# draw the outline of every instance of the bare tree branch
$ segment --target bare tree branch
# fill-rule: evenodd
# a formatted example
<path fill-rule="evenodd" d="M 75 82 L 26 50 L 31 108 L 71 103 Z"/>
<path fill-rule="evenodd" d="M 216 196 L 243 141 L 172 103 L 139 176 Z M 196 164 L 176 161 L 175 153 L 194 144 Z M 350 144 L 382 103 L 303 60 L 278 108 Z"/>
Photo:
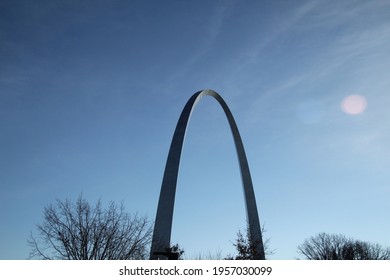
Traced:
<path fill-rule="evenodd" d="M 28 243 L 31 249 L 29 258 L 54 259 L 92 260 L 99 259 L 146 259 L 151 238 L 152 230 L 152 226 L 146 217 L 141 217 L 136 214 L 132 216 L 125 212 L 123 204 L 118 207 L 114 202 L 110 203 L 107 209 L 103 209 L 100 199 L 93 207 L 80 195 L 75 204 L 68 200 L 63 201 L 57 200 L 55 206 L 51 205 L 45 207 L 43 213 L 44 219 L 42 223 L 37 225 L 38 237 L 30 236 Z"/>
<path fill-rule="evenodd" d="M 377 244 L 350 239 L 340 234 L 339 235 L 323 233 L 320 233 L 315 236 L 305 240 L 304 243 L 298 246 L 298 252 L 310 260 L 386 260 L 390 259 L 390 248 L 385 248 Z"/>
<path fill-rule="evenodd" d="M 229 256 L 225 259 L 246 260 L 252 260 L 257 254 L 256 249 L 257 251 L 258 244 L 261 240 L 253 240 L 250 233 L 249 226 L 246 230 L 246 234 L 244 235 L 240 230 L 237 234 L 236 242 L 232 244 L 235 246 L 237 252 L 237 256 Z M 263 244 L 265 252 L 266 255 L 270 255 L 274 254 L 274 251 L 270 249 L 270 240 L 269 238 L 265 240 Z M 263 236 L 266 231 L 265 226 L 266 225 L 263 225 L 261 229 L 262 233 Z"/>

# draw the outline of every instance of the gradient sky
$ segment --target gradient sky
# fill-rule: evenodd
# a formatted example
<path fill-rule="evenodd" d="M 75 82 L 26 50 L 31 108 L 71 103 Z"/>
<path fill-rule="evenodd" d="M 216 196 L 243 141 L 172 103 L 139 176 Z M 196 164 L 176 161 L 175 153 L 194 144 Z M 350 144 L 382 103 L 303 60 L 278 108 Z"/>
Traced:
<path fill-rule="evenodd" d="M 390 246 L 390 78 L 390 1 L 248 1 L 14 1 L 0 0 L 0 259 L 27 259 L 29 251 L 26 240 L 42 218 L 43 207 L 54 202 L 56 198 L 76 200 L 80 193 L 93 204 L 100 197 L 105 205 L 110 201 L 123 202 L 127 211 L 146 215 L 154 220 L 166 158 L 176 122 L 187 99 L 198 90 L 209 88 L 221 93 L 234 115 L 244 143 L 252 175 L 261 223 L 267 228 L 265 238 L 271 238 L 272 259 L 293 259 L 299 257 L 296 247 L 307 238 L 323 231 Z M 210 97 L 204 97 L 192 115 L 183 152 L 176 199 L 172 243 L 178 243 L 185 249 L 187 258 L 202 253 L 221 251 L 225 254 L 234 252 L 232 244 L 237 232 L 245 228 L 245 208 L 238 165 L 228 124 L 218 103 Z"/>

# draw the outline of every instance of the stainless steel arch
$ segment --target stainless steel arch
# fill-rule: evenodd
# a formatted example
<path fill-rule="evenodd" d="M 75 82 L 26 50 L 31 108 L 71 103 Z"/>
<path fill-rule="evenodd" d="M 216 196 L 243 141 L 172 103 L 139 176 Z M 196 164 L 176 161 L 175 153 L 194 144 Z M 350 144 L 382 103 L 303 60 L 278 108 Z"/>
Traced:
<path fill-rule="evenodd" d="M 213 96 L 219 103 L 223 109 L 227 117 L 234 140 L 240 168 L 246 206 L 247 218 L 251 240 L 256 240 L 256 254 L 255 259 L 265 259 L 262 237 L 256 202 L 250 172 L 243 144 L 236 124 L 232 114 L 226 103 L 218 93 L 212 90 L 204 90 L 195 93 L 187 102 L 181 114 L 176 127 L 171 144 L 165 168 L 155 222 L 150 254 L 150 259 L 155 259 L 159 258 L 159 253 L 164 251 L 170 247 L 170 242 L 173 216 L 175 195 L 181 154 L 187 125 L 194 107 L 204 95 Z"/>

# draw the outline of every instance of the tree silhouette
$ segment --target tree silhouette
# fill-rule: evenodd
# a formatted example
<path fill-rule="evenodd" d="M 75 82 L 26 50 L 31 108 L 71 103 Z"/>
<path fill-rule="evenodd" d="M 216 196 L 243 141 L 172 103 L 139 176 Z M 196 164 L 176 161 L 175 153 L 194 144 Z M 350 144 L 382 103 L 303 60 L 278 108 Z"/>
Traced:
<path fill-rule="evenodd" d="M 246 260 L 251 260 L 256 259 L 257 252 L 256 252 L 258 244 L 261 240 L 252 240 L 250 233 L 249 227 L 247 227 L 245 236 L 240 230 L 237 234 L 236 240 L 233 244 L 236 249 L 238 255 L 234 256 L 229 256 L 225 259 Z M 270 239 L 266 239 L 264 243 L 263 243 L 265 254 L 266 255 L 271 255 L 275 252 L 274 251 L 270 249 Z M 264 224 L 261 229 L 262 235 L 266 232 Z"/>
<path fill-rule="evenodd" d="M 334 234 L 320 233 L 315 236 L 305 240 L 304 243 L 298 246 L 298 252 L 310 260 L 390 260 L 390 248 L 385 248 L 377 244 L 355 240 L 346 237 L 340 234 Z"/>
<path fill-rule="evenodd" d="M 104 260 L 137 259 L 146 259 L 151 238 L 152 230 L 152 226 L 146 217 L 132 216 L 124 211 L 123 204 L 117 205 L 112 201 L 106 210 L 102 208 L 102 204 L 100 199 L 93 207 L 80 195 L 75 204 L 68 200 L 63 201 L 57 200 L 55 205 L 50 205 L 44 208 L 43 214 L 44 218 L 42 223 L 37 225 L 38 237 L 34 237 L 32 233 L 28 241 L 29 246 L 31 247 L 30 258 L 74 260 Z"/>

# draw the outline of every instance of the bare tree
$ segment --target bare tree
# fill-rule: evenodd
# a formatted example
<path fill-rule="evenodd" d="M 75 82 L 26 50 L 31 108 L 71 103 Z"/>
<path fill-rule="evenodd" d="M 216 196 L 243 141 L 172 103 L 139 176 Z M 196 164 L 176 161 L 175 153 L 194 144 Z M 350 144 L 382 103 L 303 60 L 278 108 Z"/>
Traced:
<path fill-rule="evenodd" d="M 348 238 L 341 234 L 337 235 L 333 234 L 321 233 L 308 239 L 302 244 L 298 246 L 298 252 L 310 260 L 386 260 L 390 259 L 390 248 L 385 248 L 377 244 L 355 240 Z"/>
<path fill-rule="evenodd" d="M 256 250 L 260 240 L 252 240 L 250 233 L 249 227 L 247 227 L 245 236 L 240 230 L 237 234 L 237 237 L 235 241 L 235 243 L 233 243 L 234 247 L 236 248 L 237 254 L 236 256 L 229 256 L 225 259 L 246 260 L 253 260 L 257 254 Z M 266 256 L 274 254 L 274 251 L 270 249 L 270 240 L 269 238 L 265 240 L 263 244 L 265 253 Z M 266 232 L 264 224 L 261 229 L 262 235 Z"/>
<path fill-rule="evenodd" d="M 103 209 L 100 199 L 93 207 L 80 195 L 75 204 L 68 200 L 63 201 L 57 200 L 55 205 L 50 205 L 44 208 L 44 219 L 42 223 L 37 225 L 38 237 L 34 237 L 32 233 L 28 241 L 29 246 L 31 247 L 30 258 L 76 260 L 108 260 L 131 259 L 146 259 L 148 254 L 152 231 L 152 226 L 146 217 L 132 216 L 124 211 L 124 204 L 118 205 L 111 201 L 107 209 Z"/>

